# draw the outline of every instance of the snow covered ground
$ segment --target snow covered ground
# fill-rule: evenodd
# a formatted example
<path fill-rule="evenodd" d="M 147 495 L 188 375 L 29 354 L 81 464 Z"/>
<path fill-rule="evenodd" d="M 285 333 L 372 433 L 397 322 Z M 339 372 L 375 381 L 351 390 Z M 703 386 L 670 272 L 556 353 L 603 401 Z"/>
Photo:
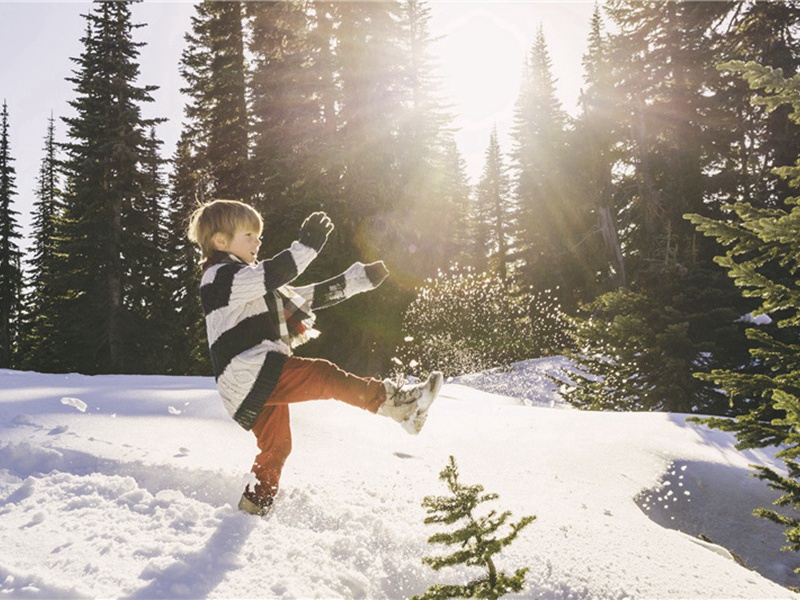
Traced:
<path fill-rule="evenodd" d="M 445 386 L 420 437 L 409 436 L 395 423 L 328 400 L 293 407 L 294 451 L 284 472 L 282 493 L 270 518 L 259 519 L 234 510 L 256 449 L 252 437 L 226 416 L 209 378 L 51 375 L 0 370 L 0 598 L 144 597 L 148 598 L 406 598 L 437 582 L 464 582 L 474 574 L 463 568 L 435 573 L 419 561 L 433 551 L 425 541 L 436 529 L 423 523 L 422 497 L 446 492 L 437 476 L 452 453 L 458 462 L 463 484 L 480 483 L 500 496 L 494 507 L 537 518 L 496 561 L 503 570 L 530 567 L 523 598 L 791 598 L 795 595 L 781 585 L 796 584 L 797 554 L 777 551 L 784 541 L 779 527 L 749 515 L 754 506 L 768 506 L 776 495 L 757 479 L 747 477 L 749 463 L 774 464 L 769 453 L 735 451 L 731 435 L 687 424 L 682 415 L 650 413 L 600 413 L 563 409 L 543 373 L 557 367 L 559 360 L 528 361 L 508 372 L 461 378 Z M 733 561 L 729 551 L 696 537 L 701 534 L 737 554 L 749 569 Z"/>

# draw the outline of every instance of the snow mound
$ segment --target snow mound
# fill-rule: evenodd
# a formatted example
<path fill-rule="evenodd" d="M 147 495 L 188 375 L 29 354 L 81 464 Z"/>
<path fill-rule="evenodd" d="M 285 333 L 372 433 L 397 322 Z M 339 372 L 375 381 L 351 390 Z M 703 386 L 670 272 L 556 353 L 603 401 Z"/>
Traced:
<path fill-rule="evenodd" d="M 500 367 L 482 372 L 452 378 L 452 383 L 463 384 L 488 393 L 519 399 L 520 403 L 530 406 L 554 408 L 571 408 L 557 393 L 558 386 L 551 378 L 562 380 L 570 373 L 570 362 L 564 357 L 548 357 L 518 362 L 506 367 Z"/>
<path fill-rule="evenodd" d="M 768 506 L 776 496 L 762 481 L 746 477 L 750 463 L 775 465 L 770 452 L 737 452 L 731 435 L 687 424 L 683 416 L 651 413 L 597 413 L 534 407 L 560 407 L 547 374 L 563 367 L 562 358 L 521 363 L 510 370 L 460 378 L 445 385 L 420 436 L 409 436 L 393 422 L 329 400 L 292 406 L 294 449 L 284 472 L 282 491 L 269 518 L 259 519 L 234 510 L 256 451 L 254 440 L 226 415 L 210 378 L 52 375 L 0 370 L 0 596 L 11 598 L 129 597 L 134 598 L 406 598 L 436 583 L 463 583 L 476 575 L 465 567 L 433 572 L 419 558 L 437 552 L 426 541 L 437 529 L 423 524 L 422 497 L 446 493 L 437 475 L 454 455 L 464 484 L 480 483 L 500 497 L 490 508 L 538 517 L 497 559 L 499 569 L 531 568 L 521 598 L 790 598 L 791 570 L 798 566 L 795 554 L 779 552 L 781 529 L 765 520 L 747 516 L 754 506 Z M 65 398 L 80 399 L 86 410 L 64 402 Z"/>

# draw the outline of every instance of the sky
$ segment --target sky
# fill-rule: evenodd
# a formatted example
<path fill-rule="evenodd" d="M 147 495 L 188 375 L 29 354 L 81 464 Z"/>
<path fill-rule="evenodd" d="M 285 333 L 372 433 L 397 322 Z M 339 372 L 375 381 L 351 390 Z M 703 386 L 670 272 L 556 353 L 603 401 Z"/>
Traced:
<path fill-rule="evenodd" d="M 537 29 L 541 26 L 551 54 L 558 93 L 566 111 L 575 114 L 582 78 L 581 58 L 586 50 L 593 0 L 495 2 L 430 0 L 432 34 L 441 38 L 430 47 L 437 64 L 444 98 L 452 104 L 457 141 L 473 183 L 479 178 L 492 127 L 497 126 L 502 150 L 510 150 L 507 133 L 512 121 L 524 59 L 532 46 Z M 66 128 L 59 118 L 73 114 L 68 102 L 74 95 L 74 84 L 67 81 L 76 66 L 71 59 L 81 54 L 86 12 L 91 10 L 91 2 L 0 1 L 0 69 L 0 99 L 8 104 L 11 154 L 15 161 L 17 195 L 14 200 L 23 235 L 28 236 L 37 175 L 42 158 L 48 119 L 52 113 L 56 118 L 56 139 L 63 142 Z M 135 40 L 147 43 L 141 48 L 139 84 L 160 86 L 152 95 L 155 101 L 143 107 L 144 117 L 165 117 L 169 120 L 158 128 L 163 157 L 171 157 L 178 139 L 185 99 L 179 91 L 184 82 L 177 71 L 194 7 L 192 2 L 147 0 L 132 7 L 134 22 L 147 24 L 134 33 Z"/>

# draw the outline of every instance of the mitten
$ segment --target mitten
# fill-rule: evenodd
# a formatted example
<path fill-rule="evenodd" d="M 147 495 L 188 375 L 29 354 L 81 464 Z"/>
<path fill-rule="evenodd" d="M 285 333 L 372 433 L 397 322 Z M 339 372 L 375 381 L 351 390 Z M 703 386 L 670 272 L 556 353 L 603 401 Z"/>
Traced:
<path fill-rule="evenodd" d="M 378 287 L 388 276 L 389 272 L 383 261 L 376 261 L 378 262 L 371 263 L 364 266 L 365 273 L 370 282 L 374 287 Z"/>
<path fill-rule="evenodd" d="M 327 240 L 328 236 L 334 227 L 329 217 L 323 212 L 315 212 L 306 218 L 301 227 L 299 237 L 299 242 L 319 252 Z"/>

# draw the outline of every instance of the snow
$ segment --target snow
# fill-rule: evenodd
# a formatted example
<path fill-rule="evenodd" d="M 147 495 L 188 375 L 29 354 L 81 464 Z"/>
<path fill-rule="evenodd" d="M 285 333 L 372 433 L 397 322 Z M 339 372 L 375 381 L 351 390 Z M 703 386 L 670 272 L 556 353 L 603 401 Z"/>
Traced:
<path fill-rule="evenodd" d="M 778 551 L 784 540 L 779 526 L 749 515 L 756 506 L 769 506 L 777 494 L 750 474 L 750 463 L 778 466 L 770 451 L 737 452 L 732 435 L 688 423 L 683 415 L 659 413 L 610 413 L 564 410 L 548 377 L 565 364 L 555 358 L 521 363 L 511 369 L 464 377 L 446 383 L 420 436 L 409 436 L 396 423 L 329 400 L 293 406 L 294 451 L 284 472 L 281 494 L 271 515 L 263 520 L 235 510 L 255 451 L 254 438 L 228 418 L 209 377 L 51 375 L 0 369 L 0 597 L 17 598 L 406 598 L 436 583 L 463 583 L 476 574 L 465 568 L 432 572 L 419 558 L 439 551 L 425 542 L 437 529 L 423 524 L 422 497 L 447 493 L 437 475 L 454 454 L 464 484 L 480 483 L 500 497 L 491 508 L 538 517 L 495 561 L 507 572 L 530 567 L 523 598 L 791 598 L 797 554 Z"/>

